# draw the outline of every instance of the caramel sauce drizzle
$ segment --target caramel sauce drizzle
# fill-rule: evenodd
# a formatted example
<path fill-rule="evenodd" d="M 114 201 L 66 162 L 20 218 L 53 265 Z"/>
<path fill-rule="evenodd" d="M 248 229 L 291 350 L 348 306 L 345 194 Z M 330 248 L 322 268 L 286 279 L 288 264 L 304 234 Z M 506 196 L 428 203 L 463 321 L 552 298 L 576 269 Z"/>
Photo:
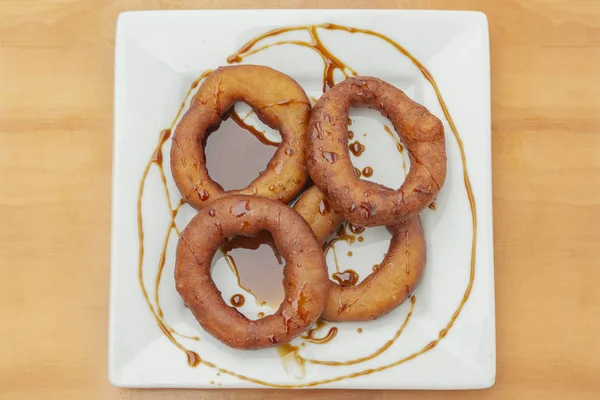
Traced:
<path fill-rule="evenodd" d="M 266 244 L 271 248 L 276 259 L 279 264 L 283 265 L 284 261 L 282 257 L 279 253 L 271 236 L 264 231 L 253 237 L 237 236 L 225 242 L 220 248 L 225 260 L 229 267 L 236 277 L 238 287 L 244 290 L 253 296 L 256 304 L 262 306 L 266 305 L 265 301 L 261 302 L 256 294 L 248 287 L 243 284 L 241 278 L 237 264 L 234 257 L 230 253 L 233 249 L 242 248 L 252 250 L 257 250 L 261 244 Z"/>
<path fill-rule="evenodd" d="M 265 105 L 258 108 L 256 110 L 252 109 L 242 118 L 232 106 L 231 110 L 224 115 L 224 119 L 230 118 L 241 128 L 255 136 L 262 144 L 276 147 L 280 145 L 280 142 L 274 141 L 266 137 L 266 132 L 261 131 L 254 126 L 247 124 L 245 121 L 249 116 L 261 110 L 276 106 L 284 106 L 296 103 L 303 103 L 310 106 L 312 102 L 299 99 L 295 99 L 291 98 L 286 100 Z"/>
<path fill-rule="evenodd" d="M 402 153 L 403 153 L 404 149 L 404 147 L 402 143 L 396 135 L 391 129 L 388 125 L 384 125 L 384 129 L 392 139 L 396 142 L 396 146 L 399 152 Z"/>
<path fill-rule="evenodd" d="M 407 173 L 407 170 L 406 161 L 403 154 L 404 150 L 404 146 L 403 145 L 399 139 L 396 134 L 394 134 L 389 126 L 385 125 L 384 124 L 384 129 L 392 139 L 396 142 L 396 146 L 398 150 L 401 155 L 402 161 L 402 167 L 405 174 Z"/>
<path fill-rule="evenodd" d="M 359 276 L 357 272 L 351 269 L 349 269 L 342 272 L 337 272 L 331 275 L 336 282 L 342 286 L 355 286 L 359 280 Z M 350 251 L 349 256 L 353 255 Z"/>
<path fill-rule="evenodd" d="M 331 327 L 325 335 L 321 337 L 317 337 L 316 335 L 322 328 L 326 327 L 326 322 L 320 319 L 318 319 L 314 326 L 308 330 L 305 334 L 300 337 L 312 343 L 319 344 L 324 344 L 329 342 L 337 335 L 338 331 L 338 327 Z"/>
<path fill-rule="evenodd" d="M 347 361 L 339 362 L 341 361 L 326 361 L 310 359 L 305 360 L 307 363 L 323 365 L 334 366 L 339 366 L 352 365 L 364 362 L 375 358 L 384 352 L 392 346 L 395 342 L 402 334 L 405 328 L 408 324 L 412 316 L 414 310 L 414 306 L 416 302 L 416 298 L 413 294 L 410 299 L 411 303 L 410 309 L 403 323 L 400 328 L 396 331 L 395 335 L 382 346 L 378 349 L 372 353 L 366 356 Z M 363 329 L 359 328 L 359 333 L 361 333 Z"/>
<path fill-rule="evenodd" d="M 364 232 L 365 228 L 352 225 L 346 221 L 344 224 L 340 225 L 335 234 L 324 243 L 323 248 L 326 257 L 330 250 L 333 255 L 336 268 L 336 272 L 332 274 L 332 278 L 342 286 L 352 286 L 357 284 L 359 280 L 359 275 L 354 270 L 348 269 L 350 270 L 341 271 L 336 249 L 334 245 L 338 242 L 343 241 L 350 245 L 357 240 L 361 242 L 363 241 L 362 237 L 355 237 L 360 233 Z M 350 251 L 347 256 L 351 256 L 354 254 Z"/>
<path fill-rule="evenodd" d="M 305 365 L 306 361 L 299 353 L 299 347 L 291 344 L 292 343 L 287 343 L 281 345 L 277 347 L 277 351 L 282 361 L 284 368 L 289 375 L 290 371 L 288 369 L 287 365 L 284 361 L 291 353 L 295 362 L 299 366 L 301 373 L 301 377 L 305 377 Z"/>
<path fill-rule="evenodd" d="M 476 205 L 468 173 L 464 145 L 435 80 L 424 66 L 402 46 L 387 36 L 374 31 L 328 23 L 324 24 L 281 28 L 267 32 L 252 39 L 226 60 L 230 63 L 240 63 L 244 58 L 273 46 L 291 44 L 312 48 L 320 54 L 325 64 L 323 75 L 323 91 L 334 85 L 334 73 L 337 68 L 347 77 L 349 72 L 356 77 L 356 72 L 342 62 L 324 47 L 317 33 L 317 29 L 345 31 L 352 34 L 362 34 L 378 38 L 386 42 L 399 52 L 411 60 L 431 85 L 459 147 L 463 169 L 463 179 L 471 210 L 473 235 L 472 239 L 469 281 L 459 305 L 446 325 L 440 332 L 437 339 L 433 340 L 417 351 L 395 361 L 378 367 L 336 377 L 298 384 L 277 384 L 242 375 L 220 367 L 207 360 L 201 359 L 197 353 L 187 349 L 174 337 L 172 332 L 158 313 L 151 302 L 143 281 L 144 231 L 143 233 L 142 200 L 144 185 L 150 169 L 153 164 L 162 169 L 162 158 L 161 149 L 166 139 L 160 139 L 142 175 L 138 194 L 137 211 L 139 246 L 138 277 L 142 293 L 161 330 L 170 341 L 186 354 L 190 366 L 201 364 L 239 379 L 265 386 L 277 388 L 293 388 L 312 387 L 366 375 L 392 368 L 415 358 L 433 349 L 448 333 L 457 319 L 470 295 L 474 283 L 475 273 L 477 226 Z M 295 41 L 281 41 L 254 48 L 258 43 L 266 38 L 276 36 L 286 32 L 304 30 L 310 33 L 311 42 Z M 388 342 L 371 356 L 345 362 L 299 359 L 303 367 L 305 362 L 334 366 L 355 364 L 376 357 L 392 345 Z M 400 336 L 410 317 L 416 300 L 414 295 L 411 299 L 411 309 L 404 323 L 393 340 Z M 201 80 L 213 71 L 206 71 L 194 82 L 186 95 L 186 99 Z M 173 129 L 184 107 L 185 101 L 181 106 L 169 130 Z M 279 346 L 284 349 L 288 346 L 297 354 L 298 348 L 291 345 Z M 170 205 L 172 211 L 176 211 Z"/>
<path fill-rule="evenodd" d="M 333 274 L 333 278 L 336 279 L 336 275 L 341 273 L 335 245 L 338 241 L 343 241 L 349 244 L 353 244 L 356 239 L 354 235 L 346 231 L 346 222 L 339 227 L 334 236 L 328 239 L 323 246 L 323 250 L 326 257 L 330 250 L 333 255 L 336 268 L 336 273 Z"/>
<path fill-rule="evenodd" d="M 250 114 L 246 115 L 247 116 L 242 119 L 236 111 L 232 109 L 228 114 L 228 117 L 232 119 L 238 126 L 247 131 L 253 135 L 263 144 L 273 146 L 277 146 L 281 143 L 270 140 L 266 137 L 265 133 L 259 130 L 253 126 L 246 123 L 245 120 Z"/>
<path fill-rule="evenodd" d="M 299 347 L 289 343 L 279 346 L 277 350 L 281 358 L 285 357 L 289 354 L 293 352 L 293 356 L 295 361 L 300 368 L 304 377 L 305 367 L 306 363 L 319 365 L 334 366 L 344 366 L 358 364 L 375 358 L 391 347 L 402 334 L 409 322 L 413 313 L 416 300 L 414 295 L 410 297 L 411 304 L 410 309 L 402 325 L 396 332 L 394 336 L 378 349 L 366 356 L 346 361 L 334 361 L 311 359 L 306 358 L 299 354 Z M 315 339 L 314 335 L 317 331 L 325 326 L 325 321 L 319 319 L 313 328 L 309 329 L 306 334 L 301 336 L 301 338 L 316 344 L 321 344 L 326 343 L 335 337 L 338 331 L 336 327 L 332 327 L 324 337 Z M 363 332 L 363 328 L 357 328 L 358 334 Z M 287 368 L 284 363 L 284 368 Z"/>
<path fill-rule="evenodd" d="M 365 231 L 365 227 L 358 226 L 348 223 L 348 227 L 351 232 L 356 235 L 363 233 Z"/>
<path fill-rule="evenodd" d="M 256 302 L 258 303 L 259 300 L 255 293 L 249 288 L 243 285 L 237 265 L 234 258 L 228 254 L 222 249 L 221 251 L 223 252 L 224 258 L 229 267 L 232 272 L 236 277 L 238 287 L 242 289 L 252 295 Z"/>
<path fill-rule="evenodd" d="M 176 230 L 175 231 L 178 237 L 181 233 L 175 223 L 175 219 L 179 210 L 184 203 L 182 198 L 176 208 L 172 209 L 170 205 L 169 206 L 171 209 L 171 217 L 170 224 L 165 237 L 161 251 L 159 259 L 159 263 L 155 279 L 155 297 L 156 309 L 159 316 L 163 318 L 164 314 L 160 305 L 159 288 L 165 264 L 167 247 L 172 230 Z M 164 176 L 164 172 L 162 172 L 162 168 L 160 168 L 162 177 Z M 170 203 L 170 200 L 167 202 Z"/>
<path fill-rule="evenodd" d="M 173 208 L 170 198 L 162 163 L 162 147 L 172 132 L 178 119 L 182 112 L 185 105 L 185 101 L 180 106 L 176 115 L 168 129 L 161 131 L 158 142 L 149 160 L 144 169 L 138 193 L 137 206 L 137 216 L 139 247 L 138 254 L 138 279 L 141 290 L 148 307 L 153 315 L 160 329 L 170 341 L 186 354 L 189 366 L 195 366 L 199 364 L 200 358 L 198 354 L 185 348 L 173 335 L 176 335 L 194 340 L 201 340 L 196 336 L 190 336 L 184 335 L 176 331 L 165 322 L 158 295 L 158 287 L 160 283 L 160 277 L 164 268 L 165 256 L 171 231 L 174 229 L 179 232 L 174 221 L 180 206 Z M 171 213 L 171 222 L 165 236 L 155 282 L 155 292 L 156 309 L 153 305 L 145 286 L 143 279 L 144 235 L 143 225 L 142 204 L 143 193 L 147 177 L 153 164 L 159 168 L 162 182 L 164 187 L 168 205 Z M 192 91 L 198 84 L 203 79 L 210 74 L 213 70 L 207 70 L 198 77 L 192 84 L 186 95 L 185 99 L 189 97 Z"/>
<path fill-rule="evenodd" d="M 276 29 L 256 37 L 248 42 L 239 50 L 227 58 L 227 63 L 239 63 L 245 58 L 259 52 L 275 46 L 291 44 L 309 48 L 317 52 L 322 58 L 324 63 L 322 92 L 324 92 L 335 85 L 334 78 L 335 70 L 339 70 L 346 78 L 349 77 L 348 72 L 354 76 L 358 75 L 353 69 L 341 61 L 324 46 L 317 32 L 317 28 L 324 26 L 309 25 L 305 26 L 289 27 Z M 288 32 L 306 30 L 309 34 L 311 38 L 311 42 L 307 42 L 298 40 L 291 40 L 279 41 L 261 46 L 263 47 L 254 48 L 261 40 Z"/>

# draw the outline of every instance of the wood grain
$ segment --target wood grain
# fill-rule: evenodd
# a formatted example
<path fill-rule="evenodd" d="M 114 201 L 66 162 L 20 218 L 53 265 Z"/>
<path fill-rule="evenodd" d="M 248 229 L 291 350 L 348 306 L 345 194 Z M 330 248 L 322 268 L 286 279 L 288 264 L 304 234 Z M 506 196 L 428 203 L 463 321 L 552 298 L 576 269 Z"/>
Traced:
<path fill-rule="evenodd" d="M 227 0 L 215 1 L 55 1 L 1 0 L 0 5 L 0 399 L 176 399 L 345 398 L 496 399 L 596 399 L 600 397 L 600 318 L 600 292 L 595 290 L 600 279 L 600 100 L 600 3 L 596 1 L 425 1 L 364 0 L 328 1 Z M 114 23 L 119 12 L 134 9 L 186 8 L 247 8 L 256 7 L 399 8 L 475 9 L 485 12 L 489 17 L 492 61 L 493 169 L 496 271 L 498 375 L 495 388 L 478 392 L 249 391 L 178 391 L 122 390 L 111 387 L 107 380 L 107 320 L 109 264 Z"/>

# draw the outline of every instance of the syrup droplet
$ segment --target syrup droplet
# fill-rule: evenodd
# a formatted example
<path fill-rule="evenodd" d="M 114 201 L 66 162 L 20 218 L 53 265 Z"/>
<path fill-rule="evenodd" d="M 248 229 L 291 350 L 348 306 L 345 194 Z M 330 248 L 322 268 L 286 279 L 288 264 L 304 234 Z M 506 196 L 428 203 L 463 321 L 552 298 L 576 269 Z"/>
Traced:
<path fill-rule="evenodd" d="M 235 307 L 240 307 L 244 305 L 245 301 L 245 299 L 243 295 L 239 294 L 234 294 L 231 298 L 230 300 L 231 304 Z"/>
<path fill-rule="evenodd" d="M 361 142 L 356 141 L 352 143 L 349 146 L 350 151 L 352 152 L 354 156 L 358 157 L 362 155 L 362 154 L 365 150 L 365 146 L 360 143 Z"/>
<path fill-rule="evenodd" d="M 351 232 L 355 234 L 359 234 L 365 231 L 365 228 L 360 226 L 356 226 L 352 224 L 348 224 L 348 226 Z"/>
<path fill-rule="evenodd" d="M 192 367 L 195 367 L 200 363 L 201 359 L 199 355 L 196 352 L 188 350 L 187 349 L 186 354 L 188 362 L 188 365 Z"/>

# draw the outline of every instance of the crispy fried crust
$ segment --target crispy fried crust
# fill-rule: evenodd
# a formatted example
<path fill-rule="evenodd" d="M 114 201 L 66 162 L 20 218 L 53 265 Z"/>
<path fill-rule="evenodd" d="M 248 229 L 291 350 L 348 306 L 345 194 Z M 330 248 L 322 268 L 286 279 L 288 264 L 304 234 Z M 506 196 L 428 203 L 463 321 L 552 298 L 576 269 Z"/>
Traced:
<path fill-rule="evenodd" d="M 289 201 L 301 191 L 308 178 L 306 166 L 306 130 L 310 113 L 310 103 L 303 89 L 290 77 L 269 67 L 250 65 L 220 67 L 207 77 L 192 100 L 192 104 L 181 120 L 176 129 L 171 150 L 171 168 L 174 179 L 183 197 L 189 204 L 198 209 L 226 194 L 241 194 L 256 195 L 280 200 L 285 202 Z M 282 141 L 265 171 L 245 188 L 240 190 L 226 191 L 210 177 L 206 165 L 204 144 L 208 133 L 218 128 L 224 116 L 236 102 L 245 102 L 253 109 L 262 122 L 281 133 Z"/>
<path fill-rule="evenodd" d="M 230 195 L 219 199 L 200 210 L 182 233 L 177 247 L 175 272 L 176 288 L 202 327 L 216 338 L 231 347 L 241 349 L 256 349 L 269 347 L 288 342 L 310 327 L 323 311 L 329 288 L 327 269 L 320 245 L 309 226 L 299 214 L 284 204 L 274 200 L 254 196 Z M 253 321 L 225 303 L 210 274 L 212 259 L 220 245 L 227 239 L 236 235 L 253 236 L 264 230 L 271 232 L 277 249 L 286 261 L 284 269 L 284 300 L 275 314 Z"/>
<path fill-rule="evenodd" d="M 322 243 L 345 221 L 343 214 L 337 211 L 331 206 L 331 202 L 321 190 L 316 186 L 312 186 L 302 194 L 293 207 L 308 223 L 313 231 L 319 242 Z"/>
<path fill-rule="evenodd" d="M 446 156 L 444 130 L 441 121 L 425 108 L 408 98 L 402 91 L 379 79 L 371 77 L 355 77 L 343 81 L 324 94 L 313 108 L 308 129 L 308 169 L 313 182 L 325 193 L 332 203 L 351 223 L 361 226 L 394 225 L 412 218 L 433 201 L 445 180 L 446 172 Z M 358 178 L 354 172 L 348 149 L 348 112 L 350 106 L 365 106 L 377 109 L 386 117 L 390 119 L 409 153 L 411 164 L 410 170 L 401 188 L 396 190 L 385 187 L 375 190 L 365 181 Z"/>
<path fill-rule="evenodd" d="M 390 228 L 393 235 L 388 251 L 379 267 L 356 286 L 342 286 L 335 282 L 331 281 L 326 305 L 321 318 L 332 321 L 365 321 L 377 318 L 393 310 L 405 301 L 415 289 L 422 273 L 426 258 L 426 249 L 419 215 Z M 327 202 L 326 196 L 314 185 L 302 195 L 294 206 L 301 216 L 307 220 L 321 244 L 344 220 L 344 216 L 333 209 L 321 213 L 323 201 Z M 369 183 L 375 187 L 380 185 Z"/>

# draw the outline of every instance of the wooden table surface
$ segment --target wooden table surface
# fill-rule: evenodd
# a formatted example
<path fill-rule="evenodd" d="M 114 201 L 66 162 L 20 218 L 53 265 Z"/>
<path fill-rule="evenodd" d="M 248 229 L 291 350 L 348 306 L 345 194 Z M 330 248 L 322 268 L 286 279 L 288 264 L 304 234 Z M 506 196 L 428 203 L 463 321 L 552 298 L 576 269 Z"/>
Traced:
<path fill-rule="evenodd" d="M 600 1 L 535 0 L 529 1 L 328 1 L 229 0 L 199 1 L 69 1 L 0 0 L 0 399 L 165 399 L 354 398 L 487 399 L 599 399 L 600 391 L 600 291 L 596 291 L 600 276 Z M 494 215 L 497 322 L 497 382 L 491 390 L 471 392 L 251 391 L 122 390 L 110 386 L 107 379 L 107 341 L 110 223 L 114 33 L 118 12 L 133 9 L 183 8 L 249 8 L 257 4 L 263 7 L 403 8 L 471 9 L 486 12 L 490 24 L 492 81 Z"/>

